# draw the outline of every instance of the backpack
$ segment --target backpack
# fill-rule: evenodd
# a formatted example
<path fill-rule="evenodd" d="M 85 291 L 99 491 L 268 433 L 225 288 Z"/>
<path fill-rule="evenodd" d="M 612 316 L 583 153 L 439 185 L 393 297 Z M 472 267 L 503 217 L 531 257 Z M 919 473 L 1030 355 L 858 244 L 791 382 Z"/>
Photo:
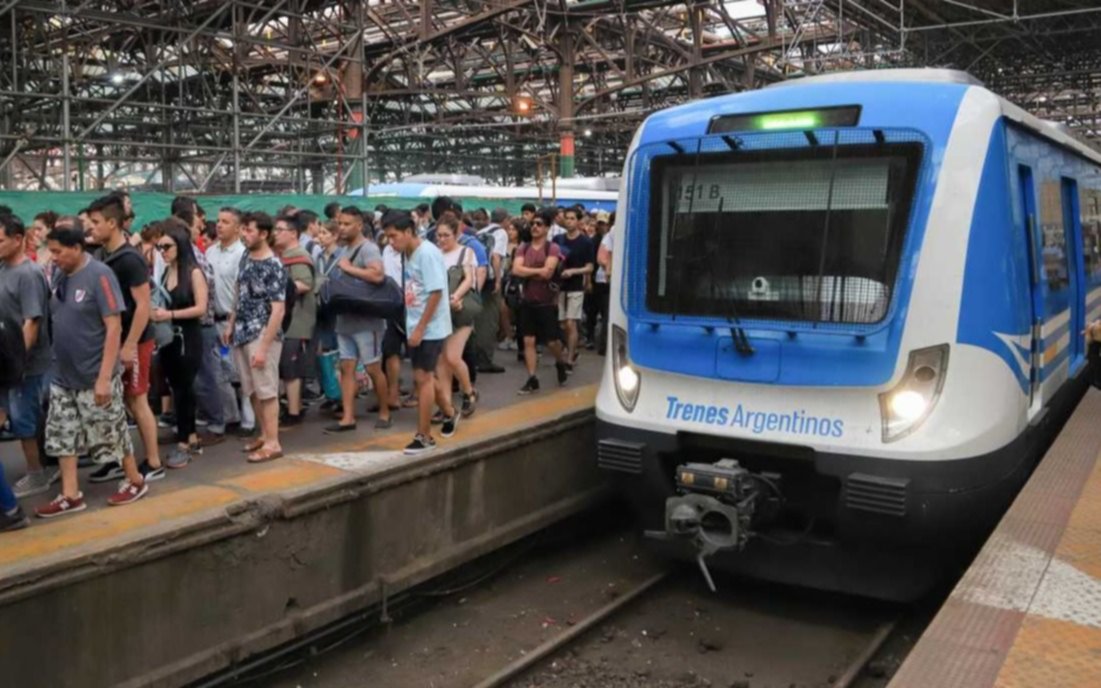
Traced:
<path fill-rule="evenodd" d="M 495 246 L 495 241 L 494 234 L 499 225 L 491 224 L 482 230 L 476 233 L 476 237 L 483 245 L 490 260 L 490 265 L 492 265 L 492 260 L 493 250 Z"/>
<path fill-rule="evenodd" d="M 318 289 L 315 266 L 308 256 L 299 256 L 281 260 L 286 272 L 285 311 L 281 329 L 284 333 L 288 331 L 293 320 L 293 311 L 299 296 L 296 284 L 290 272 L 290 268 L 295 265 L 307 265 L 310 269 L 314 284 L 314 292 L 316 293 Z"/>
<path fill-rule="evenodd" d="M 0 388 L 17 386 L 23 382 L 27 354 L 21 325 L 15 319 L 5 318 L 0 320 Z"/>

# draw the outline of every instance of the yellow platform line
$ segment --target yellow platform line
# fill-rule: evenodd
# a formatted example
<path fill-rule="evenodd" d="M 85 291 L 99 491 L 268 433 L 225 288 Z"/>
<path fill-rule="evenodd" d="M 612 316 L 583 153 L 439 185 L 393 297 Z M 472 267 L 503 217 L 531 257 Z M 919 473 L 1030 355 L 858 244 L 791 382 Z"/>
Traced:
<path fill-rule="evenodd" d="M 318 484 L 347 473 L 342 469 L 312 462 L 294 460 L 293 456 L 260 469 L 243 464 L 235 475 L 218 480 L 212 485 L 156 492 L 136 504 L 67 517 L 57 522 L 36 523 L 35 527 L 4 535 L 0 556 L 0 578 L 3 566 L 56 554 L 65 549 L 86 548 L 93 550 L 104 543 L 156 525 L 222 507 L 245 498 Z M 441 440 L 441 450 L 476 442 L 537 422 L 549 422 L 570 413 L 592 407 L 598 386 L 594 384 L 534 397 L 507 407 L 477 414 L 461 423 L 458 435 L 452 440 Z M 408 432 L 392 430 L 369 440 L 322 447 L 320 454 L 347 453 L 370 450 L 400 450 L 409 441 Z"/>
<path fill-rule="evenodd" d="M 34 527 L 4 535 L 0 555 L 0 567 L 35 558 L 58 554 L 61 550 L 81 548 L 123 536 L 129 533 L 208 510 L 228 505 L 240 499 L 239 493 L 222 487 L 208 486 L 197 486 L 163 493 L 124 507 L 102 509 L 91 513 L 73 515 L 55 523 L 39 523 Z"/>
<path fill-rule="evenodd" d="M 1101 615 L 1087 610 L 1101 608 L 1101 460 L 1095 459 L 1095 465 L 1073 510 L 1031 605 L 995 682 L 999 688 L 1033 688 L 1039 686 L 1066 688 L 1097 688 L 1101 682 Z"/>

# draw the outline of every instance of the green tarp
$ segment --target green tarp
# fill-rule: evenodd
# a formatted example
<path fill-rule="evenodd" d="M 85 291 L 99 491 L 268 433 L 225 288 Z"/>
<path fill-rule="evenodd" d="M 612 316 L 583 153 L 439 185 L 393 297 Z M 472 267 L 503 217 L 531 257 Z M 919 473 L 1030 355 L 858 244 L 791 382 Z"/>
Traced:
<path fill-rule="evenodd" d="M 188 196 L 197 200 L 206 211 L 208 220 L 214 220 L 219 207 L 232 206 L 245 211 L 263 211 L 273 214 L 288 204 L 301 209 L 309 209 L 321 215 L 325 206 L 335 201 L 343 206 L 355 205 L 364 210 L 373 210 L 376 205 L 384 204 L 392 208 L 410 209 L 432 199 L 384 197 L 296 195 L 286 194 L 255 194 L 251 195 L 206 195 Z M 18 192 L 0 191 L 0 204 L 10 207 L 28 226 L 36 215 L 48 209 L 60 214 L 75 214 L 106 192 Z M 134 225 L 135 232 L 147 223 L 168 217 L 174 195 L 161 193 L 133 193 L 132 197 L 136 218 Z M 521 201 L 504 201 L 497 199 L 461 198 L 464 209 L 468 211 L 481 207 L 488 209 L 503 207 L 516 214 L 520 211 Z"/>

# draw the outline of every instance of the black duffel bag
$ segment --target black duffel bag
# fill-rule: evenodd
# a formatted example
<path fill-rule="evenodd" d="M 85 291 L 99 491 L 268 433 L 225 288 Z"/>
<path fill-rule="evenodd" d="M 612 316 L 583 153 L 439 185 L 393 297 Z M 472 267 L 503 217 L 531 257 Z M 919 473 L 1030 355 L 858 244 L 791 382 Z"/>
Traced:
<path fill-rule="evenodd" d="M 325 282 L 321 290 L 320 299 L 329 313 L 340 315 L 357 315 L 385 319 L 397 319 L 401 316 L 404 305 L 404 296 L 401 288 L 392 278 L 386 277 L 382 283 L 372 283 L 345 273 L 338 268 L 333 271 Z M 355 257 L 354 252 L 351 261 Z"/>

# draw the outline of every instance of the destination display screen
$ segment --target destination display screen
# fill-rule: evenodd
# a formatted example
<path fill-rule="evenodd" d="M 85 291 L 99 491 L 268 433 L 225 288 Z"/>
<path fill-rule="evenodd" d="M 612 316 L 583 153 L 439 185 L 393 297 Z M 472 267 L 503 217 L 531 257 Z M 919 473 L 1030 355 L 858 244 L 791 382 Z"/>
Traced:
<path fill-rule="evenodd" d="M 717 116 L 710 123 L 709 130 L 710 134 L 733 132 L 759 131 L 807 130 L 825 128 L 855 126 L 859 121 L 861 110 L 860 105 L 819 109 L 758 113 Z"/>

